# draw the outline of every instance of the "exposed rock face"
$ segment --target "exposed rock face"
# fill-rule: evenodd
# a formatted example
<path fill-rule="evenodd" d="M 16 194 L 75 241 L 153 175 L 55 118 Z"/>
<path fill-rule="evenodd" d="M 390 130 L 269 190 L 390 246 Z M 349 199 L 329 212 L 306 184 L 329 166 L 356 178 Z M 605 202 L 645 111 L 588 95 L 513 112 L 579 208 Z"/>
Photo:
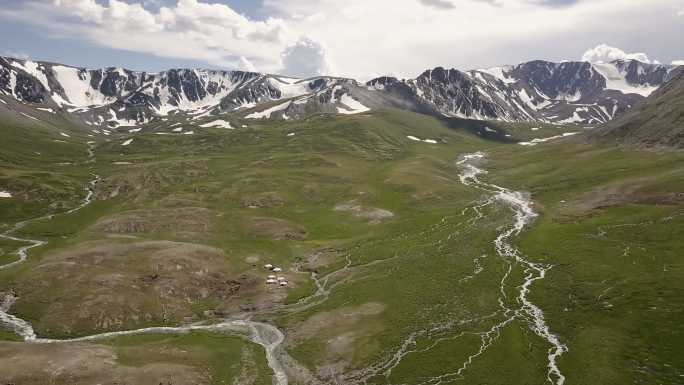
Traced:
<path fill-rule="evenodd" d="M 376 78 L 364 84 L 351 79 L 328 77 L 298 79 L 252 72 L 191 69 L 174 69 L 158 73 L 137 72 L 119 68 L 90 70 L 43 62 L 36 62 L 0 57 L 0 94 L 31 105 L 54 108 L 87 125 L 110 129 L 144 124 L 156 118 L 172 114 L 184 114 L 193 119 L 219 113 L 240 114 L 253 119 L 300 119 L 315 113 L 355 114 L 382 108 L 397 108 L 432 114 L 483 120 L 532 121 L 558 123 L 601 124 L 620 116 L 672 77 L 673 66 L 642 63 L 634 60 L 597 64 L 582 62 L 555 63 L 537 60 L 513 66 L 467 71 L 438 67 L 424 72 L 414 79 L 402 80 L 390 77 Z"/>
<path fill-rule="evenodd" d="M 483 118 L 508 115 L 506 109 L 498 99 L 489 97 L 486 93 L 479 88 L 476 81 L 466 74 L 457 70 L 446 70 L 439 67 L 432 70 L 426 71 L 414 81 L 418 94 L 437 108 L 437 110 L 447 114 L 465 117 Z"/>
<path fill-rule="evenodd" d="M 672 79 L 622 117 L 611 122 L 593 132 L 591 138 L 596 141 L 607 143 L 616 143 L 645 148 L 667 147 L 672 148 L 684 148 L 684 66 L 673 72 Z"/>
<path fill-rule="evenodd" d="M 606 64 L 594 64 L 586 62 L 574 62 L 554 63 L 540 60 L 510 66 L 464 72 L 453 69 L 447 70 L 440 67 L 426 71 L 415 79 L 401 80 L 385 77 L 372 80 L 367 85 L 375 89 L 401 95 L 406 99 L 420 99 L 437 114 L 474 119 L 491 119 L 509 121 L 533 121 L 557 123 L 596 124 L 604 123 L 624 113 L 635 104 L 642 100 L 671 77 L 672 66 L 649 64 L 633 61 L 617 61 Z"/>

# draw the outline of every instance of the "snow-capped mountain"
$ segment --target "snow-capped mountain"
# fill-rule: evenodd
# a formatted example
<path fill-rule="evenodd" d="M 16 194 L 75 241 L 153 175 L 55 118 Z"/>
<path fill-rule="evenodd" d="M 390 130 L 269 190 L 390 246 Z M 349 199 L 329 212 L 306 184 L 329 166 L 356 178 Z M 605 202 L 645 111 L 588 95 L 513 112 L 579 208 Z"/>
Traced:
<path fill-rule="evenodd" d="M 533 61 L 519 65 L 464 72 L 453 69 L 447 70 L 440 67 L 426 71 L 415 79 L 406 80 L 384 77 L 372 80 L 367 85 L 378 90 L 396 92 L 406 95 L 411 93 L 435 109 L 437 113 L 449 116 L 477 119 L 491 119 L 509 121 L 536 121 L 556 123 L 598 124 L 612 120 L 652 93 L 670 77 L 672 66 L 642 63 L 632 60 L 600 64 L 584 62 L 573 62 L 555 63 L 543 61 Z"/>
<path fill-rule="evenodd" d="M 157 73 L 136 72 L 120 68 L 91 70 L 50 63 L 0 57 L 0 94 L 36 107 L 58 111 L 86 125 L 109 128 L 140 125 L 170 114 L 184 114 L 191 120 L 218 114 L 237 114 L 248 119 L 299 119 L 313 113 L 353 114 L 381 108 L 398 108 L 439 115 L 476 119 L 591 124 L 604 123 L 620 115 L 650 94 L 669 79 L 673 66 L 647 64 L 632 60 L 600 64 L 581 62 L 554 63 L 542 61 L 534 61 L 513 66 L 467 71 L 438 68 L 426 71 L 415 79 L 401 80 L 390 77 L 377 78 L 364 84 L 351 79 L 328 77 L 298 79 L 252 72 L 191 69 L 175 69 Z"/>
<path fill-rule="evenodd" d="M 27 61 L 0 57 L 0 93 L 11 96 L 20 101 L 61 110 L 80 118 L 88 125 L 105 125 L 110 127 L 127 126 L 146 123 L 155 117 L 183 113 L 197 116 L 209 114 L 214 111 L 235 111 L 251 108 L 263 103 L 315 93 L 334 82 L 333 78 L 320 78 L 307 81 L 257 73 L 237 71 L 215 71 L 192 69 L 175 69 L 159 73 L 136 72 L 118 68 L 90 70 L 48 63 Z"/>
<path fill-rule="evenodd" d="M 684 67 L 680 67 L 678 70 L 672 71 L 672 78 L 651 95 L 643 102 L 622 116 L 595 130 L 590 133 L 590 139 L 598 142 L 626 145 L 647 148 L 684 148 Z"/>

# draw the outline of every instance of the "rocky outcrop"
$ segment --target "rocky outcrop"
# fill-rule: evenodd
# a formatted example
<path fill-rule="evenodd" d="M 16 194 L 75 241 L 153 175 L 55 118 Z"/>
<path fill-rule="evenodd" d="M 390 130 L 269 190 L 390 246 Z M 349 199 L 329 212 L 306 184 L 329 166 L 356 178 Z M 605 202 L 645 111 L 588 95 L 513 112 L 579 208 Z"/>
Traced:
<path fill-rule="evenodd" d="M 297 79 L 253 72 L 192 69 L 174 69 L 157 73 L 138 72 L 119 68 L 111 68 L 92 70 L 55 64 L 0 57 L 0 94 L 30 105 L 53 108 L 87 125 L 110 129 L 145 124 L 156 118 L 174 114 L 183 114 L 192 120 L 214 114 L 235 114 L 255 119 L 301 119 L 315 113 L 354 114 L 382 108 L 396 108 L 431 114 L 482 120 L 527 121 L 567 124 L 595 125 L 605 123 L 621 115 L 640 102 L 672 77 L 673 66 L 643 63 L 633 60 L 599 64 L 580 62 L 555 63 L 538 60 L 516 65 L 464 72 L 440 67 L 425 71 L 416 78 L 400 80 L 392 77 L 379 77 L 364 84 L 350 79 L 323 76 L 309 79 Z"/>

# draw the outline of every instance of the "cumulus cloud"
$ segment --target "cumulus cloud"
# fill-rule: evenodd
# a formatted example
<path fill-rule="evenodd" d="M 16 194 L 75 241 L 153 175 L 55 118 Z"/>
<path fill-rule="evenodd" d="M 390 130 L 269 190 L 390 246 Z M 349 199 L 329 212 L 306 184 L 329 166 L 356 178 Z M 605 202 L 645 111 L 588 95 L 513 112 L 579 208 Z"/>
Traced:
<path fill-rule="evenodd" d="M 171 58 L 189 59 L 227 68 L 251 68 L 265 72 L 290 72 L 310 76 L 333 63 L 340 76 L 366 78 L 372 74 L 393 73 L 400 77 L 411 77 L 438 65 L 463 69 L 482 68 L 537 59 L 560 60 L 572 52 L 581 52 L 596 43 L 596 37 L 615 42 L 633 41 L 636 35 L 644 47 L 654 46 L 654 55 L 671 58 L 678 57 L 677 45 L 672 36 L 684 36 L 684 25 L 679 17 L 663 17 L 681 8 L 681 0 L 650 0 L 647 8 L 638 0 L 347 0 L 263 0 L 255 2 L 260 19 L 249 18 L 233 10 L 225 0 L 9 0 L 12 5 L 0 7 L 0 19 L 33 24 L 53 37 L 85 40 L 101 46 Z M 599 52 L 595 48 L 590 60 L 608 60 L 607 56 L 621 58 L 621 54 Z M 313 42 L 299 42 L 303 35 Z"/>
<path fill-rule="evenodd" d="M 296 77 L 308 77 L 324 75 L 331 75 L 333 71 L 327 59 L 325 49 L 321 44 L 306 37 L 302 37 L 294 44 L 287 47 L 282 54 L 282 58 L 283 66 L 281 72 L 283 74 Z"/>
<path fill-rule="evenodd" d="M 588 49 L 582 56 L 582 61 L 585 61 L 595 63 L 606 63 L 618 60 L 637 60 L 646 63 L 653 63 L 645 53 L 627 53 L 621 49 L 604 44 L 601 44 L 593 48 Z"/>
<path fill-rule="evenodd" d="M 49 3 L 33 0 L 24 2 L 23 16 L 72 38 L 84 38 L 100 45 L 123 50 L 153 54 L 157 56 L 201 60 L 211 64 L 243 69 L 256 69 L 275 72 L 280 66 L 280 53 L 288 43 L 285 37 L 286 26 L 284 21 L 276 18 L 268 18 L 264 20 L 252 20 L 236 12 L 226 4 L 202 2 L 195 0 L 177 0 L 174 5 L 164 6 L 159 2 L 109 0 L 105 3 L 94 0 L 53 0 Z M 149 8 L 153 2 L 158 7 Z"/>
<path fill-rule="evenodd" d="M 363 78 L 372 73 L 395 73 L 402 77 L 414 77 L 429 67 L 446 66 L 462 69 L 484 68 L 536 59 L 559 60 L 568 56 L 569 52 L 582 52 L 600 36 L 607 40 L 621 41 L 636 34 L 663 47 L 664 36 L 678 36 L 676 29 L 684 30 L 682 25 L 668 26 L 661 22 L 657 32 L 646 34 L 653 26 L 652 19 L 672 7 L 673 0 L 654 0 L 646 10 L 637 0 L 548 1 L 536 0 L 504 0 L 502 6 L 497 7 L 486 1 L 468 0 L 317 0 L 264 0 L 264 11 L 287 21 L 289 32 L 307 36 L 324 44 L 328 57 L 335 65 L 339 75 Z"/>
<path fill-rule="evenodd" d="M 237 62 L 236 69 L 244 71 L 254 72 L 258 71 L 256 67 L 253 63 L 243 56 L 240 56 Z"/>

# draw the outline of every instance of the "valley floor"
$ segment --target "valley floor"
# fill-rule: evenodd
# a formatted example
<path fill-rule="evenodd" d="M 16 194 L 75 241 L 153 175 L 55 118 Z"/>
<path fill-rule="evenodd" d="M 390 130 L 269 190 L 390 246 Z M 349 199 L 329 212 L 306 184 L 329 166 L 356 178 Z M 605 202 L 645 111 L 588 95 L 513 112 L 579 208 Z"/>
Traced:
<path fill-rule="evenodd" d="M 76 134 L 56 144 L 50 132 L 6 125 L 0 128 L 9 140 L 1 144 L 0 191 L 10 191 L 12 196 L 0 199 L 0 299 L 0 382 L 23 384 L 163 383 L 186 384 L 510 384 L 684 384 L 683 276 L 684 220 L 684 154 L 676 152 L 639 152 L 590 145 L 561 134 L 579 130 L 556 127 L 445 121 L 406 112 L 385 111 L 344 117 L 314 116 L 299 122 L 252 122 L 239 129 L 206 128 L 191 135 L 159 135 L 149 132 L 92 143 Z M 514 142 L 556 136 L 560 138 L 526 146 Z M 270 274 L 288 284 L 267 284 Z M 263 267 L 268 264 L 282 268 L 278 273 Z"/>

